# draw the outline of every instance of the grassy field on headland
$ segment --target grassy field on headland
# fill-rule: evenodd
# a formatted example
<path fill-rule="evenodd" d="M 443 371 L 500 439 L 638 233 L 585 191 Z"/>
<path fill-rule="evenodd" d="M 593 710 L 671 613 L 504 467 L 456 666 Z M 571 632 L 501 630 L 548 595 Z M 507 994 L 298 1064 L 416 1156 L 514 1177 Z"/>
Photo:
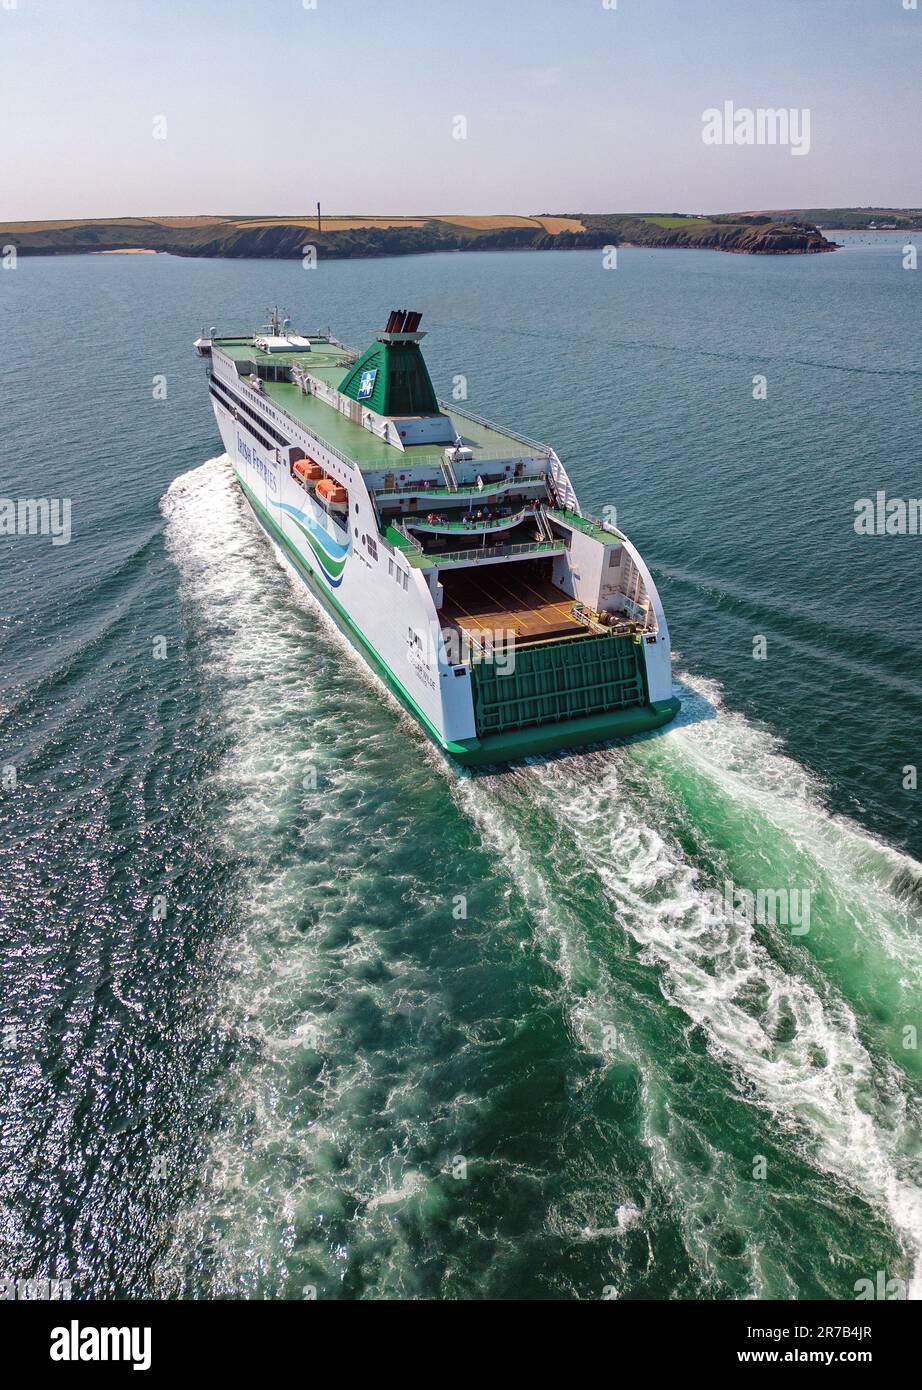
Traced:
<path fill-rule="evenodd" d="M 804 254 L 835 249 L 809 218 L 790 212 L 702 216 L 678 214 L 547 214 L 445 215 L 423 214 L 399 216 L 351 214 L 323 215 L 319 230 L 316 217 L 306 214 L 286 215 L 158 216 L 6 223 L 0 227 L 0 242 L 25 256 L 146 250 L 196 257 L 301 258 L 307 246 L 316 246 L 318 255 L 335 258 L 387 256 L 446 250 L 598 248 L 609 244 L 662 247 L 695 247 L 747 254 Z"/>
<path fill-rule="evenodd" d="M 822 208 L 790 210 L 775 210 L 760 214 L 746 214 L 750 216 L 768 216 L 779 221 L 808 221 L 823 230 L 922 230 L 922 208 L 870 208 Z"/>

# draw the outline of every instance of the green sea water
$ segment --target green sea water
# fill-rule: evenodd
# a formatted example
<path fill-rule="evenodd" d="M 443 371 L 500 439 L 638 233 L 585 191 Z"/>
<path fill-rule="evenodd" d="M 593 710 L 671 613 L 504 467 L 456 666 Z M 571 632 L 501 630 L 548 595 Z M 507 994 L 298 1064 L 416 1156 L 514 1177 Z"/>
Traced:
<path fill-rule="evenodd" d="M 110 257 L 23 260 L 0 280 L 5 337 L 0 493 L 72 497 L 74 539 L 0 538 L 4 594 L 0 765 L 16 768 L 0 794 L 3 989 L 0 1116 L 0 1274 L 71 1277 L 76 1296 L 461 1299 L 848 1298 L 879 1270 L 921 1292 L 920 1061 L 912 1030 L 922 1025 L 922 832 L 904 768 L 919 761 L 919 537 L 856 537 L 852 523 L 857 497 L 918 495 L 919 280 L 901 267 L 900 237 L 848 237 L 835 256 L 765 259 L 679 251 L 623 251 L 612 274 L 594 253 L 450 255 L 324 265 Z M 446 763 L 336 632 L 252 521 L 231 481 L 191 342 L 203 323 L 247 330 L 272 302 L 361 346 L 396 303 L 423 309 L 427 357 L 441 395 L 463 374 L 471 409 L 556 444 L 588 509 L 611 505 L 655 572 L 673 632 L 681 719 L 658 737 L 473 775 Z M 809 931 L 749 919 L 725 903 L 726 887 L 810 891 Z M 767 376 L 768 400 L 752 400 L 754 375 Z"/>

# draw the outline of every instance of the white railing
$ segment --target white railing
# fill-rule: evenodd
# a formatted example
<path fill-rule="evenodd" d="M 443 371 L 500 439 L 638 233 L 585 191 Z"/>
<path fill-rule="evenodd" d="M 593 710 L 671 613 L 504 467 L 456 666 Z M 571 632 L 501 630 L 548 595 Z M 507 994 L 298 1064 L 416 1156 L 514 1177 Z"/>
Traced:
<path fill-rule="evenodd" d="M 433 551 L 425 552 L 428 558 L 439 566 L 446 562 L 466 560 L 476 563 L 485 559 L 503 558 L 514 554 L 560 552 L 567 548 L 562 540 L 554 542 L 528 542 L 492 547 L 471 547 L 463 550 L 451 552 L 439 552 Z"/>
<path fill-rule="evenodd" d="M 579 514 L 580 510 L 578 500 L 565 469 L 557 456 L 551 451 L 549 462 L 549 471 L 553 489 L 558 505 L 563 509 L 571 510 Z"/>
<path fill-rule="evenodd" d="M 405 516 L 401 525 L 402 530 L 417 530 L 432 534 L 451 535 L 488 535 L 496 531 L 509 530 L 519 525 L 531 515 L 537 518 L 539 526 L 547 539 L 557 539 L 547 532 L 546 523 L 542 524 L 540 513 L 533 512 L 526 506 L 517 512 L 505 517 L 492 517 L 478 521 L 430 521 L 426 515 Z"/>
<path fill-rule="evenodd" d="M 454 413 L 475 423 L 490 429 L 499 434 L 517 441 L 536 451 L 541 457 L 548 458 L 552 455 L 553 451 L 548 445 L 530 438 L 504 426 L 499 426 L 487 419 L 467 409 L 459 408 L 457 402 L 450 403 L 439 400 L 440 409 L 449 414 Z"/>
<path fill-rule="evenodd" d="M 484 483 L 482 488 L 478 488 L 476 481 L 458 481 L 456 491 L 435 480 L 422 479 L 409 483 L 395 483 L 391 486 L 375 487 L 374 494 L 377 498 L 396 501 L 416 496 L 429 498 L 450 497 L 456 501 L 494 497 L 507 492 L 516 492 L 544 487 L 547 481 L 545 474 L 516 478 L 510 475 L 502 481 Z M 414 461 L 414 468 L 418 466 Z"/>
<path fill-rule="evenodd" d="M 409 532 L 405 526 L 398 522 L 393 523 L 394 528 L 412 547 L 417 552 L 423 553 L 423 548 L 420 542 L 413 536 Z"/>

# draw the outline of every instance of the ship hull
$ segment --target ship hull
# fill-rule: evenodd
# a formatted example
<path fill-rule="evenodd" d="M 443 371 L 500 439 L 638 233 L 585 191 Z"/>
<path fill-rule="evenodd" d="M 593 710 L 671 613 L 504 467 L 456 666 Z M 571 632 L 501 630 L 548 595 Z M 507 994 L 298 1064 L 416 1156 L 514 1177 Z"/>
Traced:
<path fill-rule="evenodd" d="M 435 744 L 445 753 L 464 766 L 479 767 L 496 765 L 565 750 L 572 750 L 636 737 L 655 731 L 673 720 L 681 707 L 678 698 L 629 709 L 459 742 L 446 741 L 432 725 L 408 692 L 343 609 L 333 602 L 265 510 L 257 504 L 244 486 L 241 490 L 252 514 L 270 540 L 280 547 L 286 560 L 342 634 L 419 723 Z"/>
<path fill-rule="evenodd" d="M 519 728 L 492 730 L 479 727 L 475 709 L 477 672 L 467 667 L 453 668 L 437 655 L 441 629 L 425 574 L 411 568 L 401 554 L 382 552 L 377 522 L 360 479 L 343 474 L 344 460 L 325 456 L 319 441 L 276 435 L 271 442 L 263 432 L 277 416 L 259 417 L 263 429 L 249 427 L 241 406 L 246 400 L 250 419 L 262 404 L 240 393 L 236 408 L 229 405 L 228 386 L 211 393 L 215 417 L 241 491 L 253 516 L 324 611 L 439 748 L 464 766 L 490 765 L 636 736 L 655 730 L 675 717 L 679 704 L 650 662 L 668 660 L 668 653 L 640 647 L 638 661 L 646 694 L 643 704 Z M 284 453 L 292 444 L 305 444 L 331 472 L 336 466 L 349 490 L 349 512 L 337 518 L 292 477 Z"/>
<path fill-rule="evenodd" d="M 432 740 L 445 752 L 463 761 L 470 761 L 465 745 L 448 742 L 435 727 L 404 685 L 381 657 L 374 646 L 345 610 L 322 586 L 300 552 L 291 546 L 289 539 L 241 481 L 238 473 L 237 480 L 250 511 L 269 539 L 278 546 L 285 560 L 303 582 L 313 598 L 333 621 L 340 632 L 366 661 L 374 673 L 381 678 L 409 712 L 415 717 Z"/>
<path fill-rule="evenodd" d="M 458 745 L 450 751 L 457 761 L 468 766 L 498 765 L 534 756 L 546 755 L 565 750 L 573 750 L 637 737 L 654 731 L 673 721 L 680 708 L 680 702 L 676 696 L 669 700 L 632 708 L 483 737 L 473 741 L 470 746 Z"/>

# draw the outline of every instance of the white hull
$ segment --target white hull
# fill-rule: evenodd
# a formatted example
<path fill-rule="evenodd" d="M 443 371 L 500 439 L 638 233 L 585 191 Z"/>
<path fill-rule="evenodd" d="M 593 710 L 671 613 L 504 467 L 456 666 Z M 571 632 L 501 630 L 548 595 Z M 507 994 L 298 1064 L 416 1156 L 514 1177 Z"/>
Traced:
<path fill-rule="evenodd" d="M 489 761 L 482 754 L 488 743 L 497 747 L 502 740 L 478 738 L 472 666 L 446 647 L 437 605 L 440 596 L 439 569 L 416 567 L 382 536 L 374 504 L 361 469 L 337 453 L 241 377 L 217 354 L 212 358 L 211 398 L 219 430 L 241 487 L 261 524 L 285 549 L 291 563 L 367 657 L 443 748 L 466 761 Z M 665 703 L 673 705 L 669 632 L 652 578 L 634 547 L 622 535 L 620 543 L 633 584 L 642 587 L 655 619 L 655 630 L 640 642 L 647 723 L 640 722 L 636 708 L 624 725 L 628 734 L 666 721 Z M 600 544 L 574 530 L 566 552 L 554 558 L 554 581 L 563 592 L 582 602 L 581 584 L 597 596 L 605 576 L 598 574 Z M 328 478 L 346 488 L 348 512 L 337 515 L 316 501 L 312 490 L 293 478 L 289 465 L 289 450 L 294 447 L 319 464 Z M 552 454 L 549 465 L 561 488 L 577 502 L 563 467 Z M 593 741 L 590 727 L 582 741 L 574 737 L 546 738 L 535 746 L 548 747 Z M 476 759 L 470 749 L 479 743 Z"/>
<path fill-rule="evenodd" d="M 452 743 L 477 737 L 468 668 L 458 677 L 447 660 L 436 609 L 423 572 L 411 568 L 401 554 L 386 550 L 381 543 L 372 505 L 358 468 L 351 469 L 303 431 L 292 425 L 290 443 L 306 448 L 330 475 L 347 484 L 352 511 L 341 526 L 295 481 L 276 453 L 265 450 L 214 397 L 212 402 L 222 439 L 237 477 L 262 524 L 270 521 L 282 534 L 297 568 L 308 570 L 324 603 L 351 628 L 353 636 L 379 664 L 443 743 Z M 327 543 L 333 553 L 325 565 L 318 553 Z M 245 399 L 257 402 L 256 392 L 248 391 Z M 369 536 L 377 552 L 377 560 L 366 542 Z M 313 546 L 302 528 L 315 533 Z M 242 394 L 237 382 L 234 393 Z"/>

